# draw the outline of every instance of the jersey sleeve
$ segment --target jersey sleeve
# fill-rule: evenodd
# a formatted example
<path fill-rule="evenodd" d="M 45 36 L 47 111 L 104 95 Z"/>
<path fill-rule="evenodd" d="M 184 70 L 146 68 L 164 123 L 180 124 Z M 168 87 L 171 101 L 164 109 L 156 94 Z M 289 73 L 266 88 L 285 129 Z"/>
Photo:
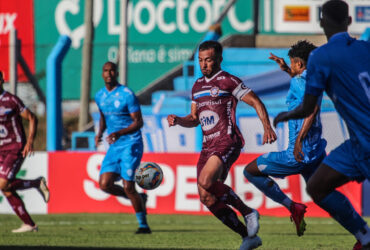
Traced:
<path fill-rule="evenodd" d="M 14 103 L 16 112 L 19 114 L 21 114 L 26 108 L 24 104 L 20 98 L 16 96 L 13 96 L 12 99 Z"/>
<path fill-rule="evenodd" d="M 138 100 L 135 94 L 130 90 L 126 89 L 125 91 L 127 92 L 127 101 L 128 109 L 129 113 L 133 113 L 139 111 L 140 111 L 140 105 Z"/>
<path fill-rule="evenodd" d="M 307 72 L 307 82 L 306 87 L 305 94 L 309 94 L 317 96 L 320 96 L 323 92 L 325 90 L 327 81 L 330 76 L 330 72 L 329 61 L 327 53 L 325 53 L 325 47 L 321 47 L 312 52 L 310 56 L 308 61 Z"/>
<path fill-rule="evenodd" d="M 240 79 L 236 77 L 232 76 L 230 77 L 231 81 L 232 83 L 233 81 L 234 88 L 232 92 L 232 95 L 239 100 L 240 100 L 247 94 L 251 91 L 251 89 L 245 85 L 245 83 Z"/>

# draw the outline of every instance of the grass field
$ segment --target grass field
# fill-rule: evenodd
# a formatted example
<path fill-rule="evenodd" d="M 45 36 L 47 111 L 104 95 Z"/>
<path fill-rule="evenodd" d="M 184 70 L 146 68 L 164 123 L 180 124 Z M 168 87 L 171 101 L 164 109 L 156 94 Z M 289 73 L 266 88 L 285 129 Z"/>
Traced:
<path fill-rule="evenodd" d="M 148 219 L 153 232 L 151 235 L 134 235 L 137 226 L 135 216 L 131 214 L 60 214 L 56 215 L 34 215 L 33 217 L 39 226 L 39 233 L 14 234 L 9 232 L 21 224 L 19 219 L 14 215 L 0 215 L 0 248 L 9 250 L 20 249 L 48 249 L 53 250 L 66 249 L 70 250 L 79 249 L 125 249 L 238 249 L 241 242 L 240 237 L 228 229 L 212 216 L 166 215 L 150 215 Z M 356 240 L 331 218 L 307 218 L 307 231 L 303 237 L 296 237 L 295 228 L 288 218 L 279 218 L 262 216 L 260 221 L 261 227 L 259 234 L 263 241 L 263 245 L 258 249 L 352 249 Z"/>

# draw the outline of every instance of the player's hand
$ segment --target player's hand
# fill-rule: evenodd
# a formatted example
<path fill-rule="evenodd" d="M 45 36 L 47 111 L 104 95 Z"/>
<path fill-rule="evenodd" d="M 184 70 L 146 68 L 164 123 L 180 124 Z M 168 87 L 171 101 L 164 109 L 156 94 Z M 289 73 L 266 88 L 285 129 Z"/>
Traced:
<path fill-rule="evenodd" d="M 282 70 L 288 72 L 290 75 L 290 70 L 289 66 L 288 66 L 283 58 L 278 57 L 272 53 L 270 53 L 270 55 L 269 59 L 273 60 L 274 61 L 278 64 L 281 69 Z"/>
<path fill-rule="evenodd" d="M 167 116 L 167 119 L 169 127 L 177 125 L 177 118 L 176 120 L 177 116 L 175 115 L 171 114 Z"/>
<path fill-rule="evenodd" d="M 119 133 L 115 132 L 107 136 L 106 140 L 109 144 L 113 144 L 114 143 L 119 139 L 120 135 Z"/>
<path fill-rule="evenodd" d="M 27 157 L 29 155 L 33 155 L 34 151 L 33 147 L 33 143 L 31 143 L 27 142 L 22 152 L 22 154 L 23 158 Z"/>
<path fill-rule="evenodd" d="M 297 138 L 296 143 L 295 141 L 294 152 L 293 150 L 294 157 L 298 162 L 302 162 L 302 161 L 304 157 L 304 152 L 302 150 L 302 143 L 300 138 Z"/>
<path fill-rule="evenodd" d="M 270 144 L 274 142 L 275 140 L 276 142 L 277 137 L 275 131 L 270 127 L 269 127 L 265 129 L 264 134 L 262 145 L 263 144 L 269 143 Z"/>
<path fill-rule="evenodd" d="M 287 117 L 287 113 L 289 112 L 283 112 L 279 113 L 275 118 L 274 117 L 273 124 L 276 129 L 277 124 L 281 122 L 287 121 L 288 120 Z"/>

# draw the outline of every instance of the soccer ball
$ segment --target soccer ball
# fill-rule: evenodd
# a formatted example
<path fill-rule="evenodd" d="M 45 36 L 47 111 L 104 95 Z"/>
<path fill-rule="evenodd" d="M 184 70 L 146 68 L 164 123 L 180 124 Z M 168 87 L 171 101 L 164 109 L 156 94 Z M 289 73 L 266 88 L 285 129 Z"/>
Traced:
<path fill-rule="evenodd" d="M 162 170 L 159 166 L 159 165 L 153 162 L 144 162 L 140 164 L 140 166 L 136 169 L 135 176 L 135 180 L 138 185 L 142 188 L 147 190 L 151 190 L 157 188 L 161 183 L 163 178 L 163 174 Z"/>

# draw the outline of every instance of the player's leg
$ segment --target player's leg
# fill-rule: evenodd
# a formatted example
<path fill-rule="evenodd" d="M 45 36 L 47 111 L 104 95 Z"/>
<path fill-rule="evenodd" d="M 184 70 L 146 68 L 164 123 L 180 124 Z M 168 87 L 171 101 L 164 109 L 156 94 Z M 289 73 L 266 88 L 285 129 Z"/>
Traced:
<path fill-rule="evenodd" d="M 148 225 L 146 216 L 147 216 L 145 205 L 145 201 L 146 197 L 138 193 L 135 187 L 135 183 L 134 178 L 136 168 L 140 165 L 140 163 L 143 153 L 143 145 L 141 141 L 136 142 L 131 145 L 125 145 L 122 149 L 122 155 L 120 163 L 121 171 L 120 175 L 123 179 L 124 185 L 124 189 L 133 206 L 139 226 L 138 231 L 137 229 L 136 234 L 147 234 L 152 233 Z"/>
<path fill-rule="evenodd" d="M 9 184 L 9 189 L 12 190 L 22 190 L 32 188 L 36 188 L 43 198 L 45 202 L 48 202 L 49 200 L 50 195 L 46 180 L 44 177 L 38 177 L 37 179 L 29 180 L 19 179 L 15 179 L 10 183 Z"/>
<path fill-rule="evenodd" d="M 297 235 L 301 237 L 304 233 L 306 224 L 304 220 L 304 216 L 307 207 L 303 204 L 292 201 L 280 188 L 278 184 L 274 180 L 269 177 L 269 175 L 282 177 L 299 173 L 301 167 L 297 162 L 296 166 L 289 166 L 293 163 L 287 161 L 286 151 L 281 152 L 274 152 L 262 155 L 247 165 L 244 170 L 244 176 L 269 198 L 286 207 L 291 212 L 291 220 L 295 223 Z"/>
<path fill-rule="evenodd" d="M 25 232 L 37 231 L 37 227 L 27 211 L 24 204 L 22 200 L 16 192 L 9 189 L 9 185 L 18 172 L 22 164 L 23 160 L 19 160 L 20 154 L 13 153 L 9 153 L 4 154 L 0 154 L 0 164 L 2 167 L 2 171 L 0 171 L 0 189 L 8 201 L 13 210 L 16 214 L 24 223 L 21 227 L 12 231 L 16 233 Z"/>
<path fill-rule="evenodd" d="M 221 181 L 225 179 L 227 175 L 228 167 L 225 172 L 224 162 L 222 161 L 220 156 L 216 155 L 212 155 L 206 162 L 204 166 L 200 172 L 198 176 L 198 182 L 199 186 L 215 196 L 219 200 L 227 204 L 232 206 L 238 210 L 242 214 L 246 221 L 246 226 L 248 230 L 248 235 L 253 236 L 257 233 L 259 228 L 258 217 L 258 212 L 248 207 L 232 189 Z M 230 160 L 233 162 L 236 160 L 239 155 L 238 151 L 234 158 Z M 227 165 L 230 162 L 226 162 Z"/>
<path fill-rule="evenodd" d="M 370 230 L 367 224 L 356 211 L 346 196 L 335 190 L 337 188 L 352 180 L 361 180 L 362 174 L 354 164 L 362 164 L 356 161 L 351 153 L 353 148 L 348 141 L 343 144 L 331 152 L 330 154 L 319 167 L 309 180 L 307 184 L 307 191 L 313 199 L 315 203 L 325 210 L 346 229 L 351 233 L 364 245 L 370 244 Z M 368 167 L 369 161 L 364 160 L 363 164 Z"/>

